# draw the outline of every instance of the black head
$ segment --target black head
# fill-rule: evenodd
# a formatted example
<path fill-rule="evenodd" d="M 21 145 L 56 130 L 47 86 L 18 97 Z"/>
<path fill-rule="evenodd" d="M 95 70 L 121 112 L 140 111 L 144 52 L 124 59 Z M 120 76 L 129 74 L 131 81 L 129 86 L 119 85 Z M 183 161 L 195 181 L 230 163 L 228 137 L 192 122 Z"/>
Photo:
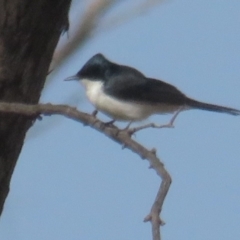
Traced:
<path fill-rule="evenodd" d="M 121 75 L 123 79 L 132 79 L 136 78 L 140 79 L 144 77 L 144 75 L 140 72 L 133 68 L 127 66 L 121 65 L 111 62 L 102 55 L 102 54 L 98 53 L 89 59 L 77 74 L 66 79 L 64 79 L 68 81 L 73 80 L 78 80 L 87 79 L 93 81 L 102 81 L 107 82 L 114 77 Z M 122 76 L 124 75 L 125 77 Z"/>
<path fill-rule="evenodd" d="M 78 78 L 81 79 L 97 80 L 102 79 L 100 80 L 105 80 L 108 73 L 113 64 L 105 58 L 102 54 L 98 53 L 88 60 L 84 66 L 82 68 L 77 74 Z"/>

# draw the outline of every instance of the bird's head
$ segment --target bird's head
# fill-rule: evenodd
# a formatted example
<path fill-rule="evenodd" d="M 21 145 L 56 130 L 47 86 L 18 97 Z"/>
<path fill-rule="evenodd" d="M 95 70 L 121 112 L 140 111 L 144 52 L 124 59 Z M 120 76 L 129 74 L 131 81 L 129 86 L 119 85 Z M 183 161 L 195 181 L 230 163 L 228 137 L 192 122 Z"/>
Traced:
<path fill-rule="evenodd" d="M 103 80 L 103 82 L 106 78 L 106 75 L 108 71 L 111 64 L 100 52 L 89 59 L 76 75 L 69 77 L 65 79 L 66 81 L 75 80 L 80 80 L 87 79 L 91 81 L 96 81 Z"/>

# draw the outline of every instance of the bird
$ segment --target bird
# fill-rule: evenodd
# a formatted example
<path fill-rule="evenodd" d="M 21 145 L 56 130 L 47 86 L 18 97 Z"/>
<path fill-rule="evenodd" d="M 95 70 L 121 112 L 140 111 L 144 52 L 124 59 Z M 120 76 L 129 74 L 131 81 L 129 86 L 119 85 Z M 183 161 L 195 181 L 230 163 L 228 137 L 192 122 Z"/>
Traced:
<path fill-rule="evenodd" d="M 65 79 L 66 81 L 75 80 L 79 80 L 85 88 L 86 94 L 89 100 L 94 106 L 96 110 L 102 112 L 114 120 L 134 122 L 144 120 L 154 114 L 159 114 L 174 113 L 173 117 L 170 122 L 172 124 L 178 114 L 184 110 L 193 109 L 197 109 L 229 114 L 232 115 L 240 115 L 240 110 L 228 107 L 202 102 L 188 97 L 174 86 L 161 80 L 147 77 L 142 73 L 136 69 L 132 67 L 118 64 L 109 60 L 102 54 L 98 53 L 91 57 L 75 75 Z"/>

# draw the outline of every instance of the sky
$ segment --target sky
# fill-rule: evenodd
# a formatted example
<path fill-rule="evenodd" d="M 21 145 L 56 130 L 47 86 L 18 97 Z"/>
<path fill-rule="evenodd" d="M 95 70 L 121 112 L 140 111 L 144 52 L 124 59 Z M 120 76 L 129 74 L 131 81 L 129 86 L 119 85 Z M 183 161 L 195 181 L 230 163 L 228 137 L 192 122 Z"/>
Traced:
<path fill-rule="evenodd" d="M 109 240 L 151 239 L 151 228 L 149 223 L 143 223 L 144 217 L 148 214 L 158 189 L 161 180 L 152 169 L 148 169 L 149 163 L 127 149 L 123 150 L 120 146 L 97 131 L 61 116 L 48 116 L 39 121 L 29 130 L 11 182 L 11 187 L 1 219 L 0 240 L 41 240 L 90 239 Z M 203 101 L 233 107 L 240 109 L 239 91 L 240 87 L 240 14 L 240 1 L 206 0 L 197 1 L 185 0 L 165 0 L 164 2 L 124 23 L 104 29 L 114 16 L 123 14 L 130 8 L 129 1 L 123 1 L 112 9 L 101 21 L 102 25 L 95 34 L 82 48 L 77 50 L 62 67 L 52 75 L 42 94 L 40 102 L 45 103 L 67 104 L 89 113 L 94 109 L 87 99 L 82 86 L 76 82 L 64 82 L 63 79 L 76 73 L 91 56 L 100 52 L 112 61 L 137 68 L 147 76 L 163 80 L 174 85 L 188 96 Z M 176 120 L 174 129 L 148 129 L 137 133 L 134 139 L 148 148 L 156 148 L 159 157 L 172 177 L 173 182 L 164 204 L 161 217 L 167 224 L 161 228 L 162 239 L 223 240 L 227 239 L 236 240 L 240 239 L 240 117 L 198 110 L 192 110 L 181 113 Z M 137 125 L 150 122 L 167 123 L 172 115 L 157 115 Z M 71 38 L 71 28 L 78 10 L 75 6 L 70 9 L 70 27 L 69 38 Z M 99 114 L 100 120 L 109 121 L 109 117 Z M 127 123 L 116 123 L 120 127 L 124 127 Z M 69 41 L 65 34 L 61 41 Z"/>

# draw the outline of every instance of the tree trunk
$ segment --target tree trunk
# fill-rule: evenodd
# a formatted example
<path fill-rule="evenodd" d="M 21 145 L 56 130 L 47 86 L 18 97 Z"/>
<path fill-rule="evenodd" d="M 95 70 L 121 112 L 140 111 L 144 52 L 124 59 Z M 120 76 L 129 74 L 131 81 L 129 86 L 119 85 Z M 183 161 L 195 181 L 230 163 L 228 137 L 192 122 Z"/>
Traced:
<path fill-rule="evenodd" d="M 39 99 L 45 80 L 55 47 L 62 32 L 68 30 L 68 11 L 70 6 L 71 0 L 0 0 L 0 97 L 1 101 L 9 102 L 32 103 L 37 103 Z M 35 118 L 12 114 L 0 114 L 0 215 L 2 212 L 4 203 L 9 191 L 9 186 L 12 174 L 22 147 L 26 133 L 29 128 L 33 123 Z"/>

